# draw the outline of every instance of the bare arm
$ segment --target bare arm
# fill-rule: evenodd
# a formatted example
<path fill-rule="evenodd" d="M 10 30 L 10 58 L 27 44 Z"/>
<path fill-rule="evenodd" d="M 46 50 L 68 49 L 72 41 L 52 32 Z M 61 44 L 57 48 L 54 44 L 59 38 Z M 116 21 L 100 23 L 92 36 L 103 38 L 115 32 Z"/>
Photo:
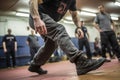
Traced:
<path fill-rule="evenodd" d="M 76 33 L 75 32 L 75 37 L 78 38 L 78 34 Z"/>
<path fill-rule="evenodd" d="M 72 19 L 74 23 L 77 27 L 81 28 L 80 20 L 78 15 L 77 11 L 70 11 L 71 15 L 72 15 Z M 78 29 L 78 33 L 80 33 L 80 34 L 79 38 L 83 38 L 84 37 L 83 32 L 81 29 Z"/>
<path fill-rule="evenodd" d="M 47 30 L 45 24 L 41 19 L 40 15 L 38 14 L 41 12 L 38 12 L 38 2 L 39 4 L 42 3 L 42 0 L 30 0 L 29 4 L 30 6 L 29 5 L 30 9 L 30 13 L 34 21 L 34 23 L 35 31 L 39 33 L 40 34 L 44 34 L 42 35 L 47 34 Z"/>
<path fill-rule="evenodd" d="M 4 43 L 3 41 L 3 48 L 4 52 L 7 52 L 6 45 L 5 41 Z"/>
<path fill-rule="evenodd" d="M 112 22 L 113 31 L 115 31 L 116 28 L 114 22 Z"/>
<path fill-rule="evenodd" d="M 29 41 L 26 41 L 26 43 L 29 47 Z"/>
<path fill-rule="evenodd" d="M 15 40 L 15 46 L 14 44 L 15 48 L 15 51 L 17 51 L 17 42 Z"/>
<path fill-rule="evenodd" d="M 72 15 L 72 19 L 74 23 L 77 27 L 81 27 L 80 22 L 80 21 L 77 11 L 70 11 L 71 15 Z"/>
<path fill-rule="evenodd" d="M 87 36 L 89 40 L 89 33 L 87 31 Z"/>
<path fill-rule="evenodd" d="M 94 22 L 93 24 L 96 29 L 100 32 L 102 32 L 102 30 L 100 29 L 98 24 Z"/>
<path fill-rule="evenodd" d="M 30 13 L 34 20 L 35 19 L 41 17 L 39 15 L 38 8 L 38 1 L 39 1 L 39 3 L 42 3 L 42 0 L 36 0 L 30 0 L 29 5 L 30 9 Z"/>

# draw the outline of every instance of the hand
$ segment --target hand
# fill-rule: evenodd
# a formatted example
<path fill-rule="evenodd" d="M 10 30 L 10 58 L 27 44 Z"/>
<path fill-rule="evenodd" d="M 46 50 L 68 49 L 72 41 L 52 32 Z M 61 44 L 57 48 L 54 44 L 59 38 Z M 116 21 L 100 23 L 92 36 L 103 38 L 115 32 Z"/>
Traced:
<path fill-rule="evenodd" d="M 82 30 L 80 29 L 77 30 L 77 31 L 79 38 L 83 38 L 84 36 L 84 34 Z"/>
<path fill-rule="evenodd" d="M 43 34 L 43 35 L 47 34 L 47 30 L 45 24 L 40 18 L 36 18 L 35 20 L 34 18 L 34 25 L 36 34 L 38 31 L 39 34 Z"/>
<path fill-rule="evenodd" d="M 99 32 L 103 32 L 100 28 Z"/>
<path fill-rule="evenodd" d="M 15 48 L 15 53 L 17 50 L 17 48 Z"/>
<path fill-rule="evenodd" d="M 5 54 L 7 51 L 6 47 L 4 50 Z"/>

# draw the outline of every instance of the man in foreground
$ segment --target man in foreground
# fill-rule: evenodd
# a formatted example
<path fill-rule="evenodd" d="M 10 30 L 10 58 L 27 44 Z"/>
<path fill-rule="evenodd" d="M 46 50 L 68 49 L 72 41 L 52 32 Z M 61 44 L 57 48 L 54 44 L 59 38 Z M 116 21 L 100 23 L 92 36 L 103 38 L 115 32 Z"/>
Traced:
<path fill-rule="evenodd" d="M 77 14 L 76 7 L 76 0 L 40 0 L 38 3 L 38 0 L 30 0 L 30 18 L 29 23 L 30 21 L 30 26 L 43 37 L 45 41 L 45 45 L 40 48 L 34 57 L 33 61 L 31 63 L 30 67 L 28 69 L 29 71 L 38 73 L 39 74 L 45 74 L 48 72 L 40 67 L 45 64 L 48 59 L 49 59 L 51 55 L 57 47 L 59 45 L 60 47 L 67 55 L 68 56 L 71 63 L 75 63 L 78 75 L 86 74 L 88 72 L 92 70 L 94 70 L 100 67 L 105 61 L 105 59 L 103 58 L 96 60 L 89 60 L 85 57 L 83 56 L 83 52 L 78 50 L 73 44 L 64 27 L 64 26 L 58 23 L 57 23 L 64 15 L 68 10 L 71 14 L 74 22 L 77 27 L 80 27 L 80 21 Z M 83 36 L 84 38 L 83 33 L 80 29 L 79 31 L 81 34 L 81 39 Z"/>

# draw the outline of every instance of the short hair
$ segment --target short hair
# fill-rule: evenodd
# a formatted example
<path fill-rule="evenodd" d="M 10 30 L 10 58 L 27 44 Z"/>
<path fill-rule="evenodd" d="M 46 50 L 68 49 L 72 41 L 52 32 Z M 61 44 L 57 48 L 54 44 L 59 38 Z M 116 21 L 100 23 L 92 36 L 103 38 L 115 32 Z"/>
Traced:
<path fill-rule="evenodd" d="M 103 5 L 99 5 L 98 8 L 103 7 L 105 6 Z"/>

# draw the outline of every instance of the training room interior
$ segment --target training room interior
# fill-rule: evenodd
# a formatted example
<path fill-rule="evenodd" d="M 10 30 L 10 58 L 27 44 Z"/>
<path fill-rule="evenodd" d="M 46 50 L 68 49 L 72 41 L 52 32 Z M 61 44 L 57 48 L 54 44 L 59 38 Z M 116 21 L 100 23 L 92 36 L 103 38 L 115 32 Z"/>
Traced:
<path fill-rule="evenodd" d="M 113 59 L 111 59 L 111 62 L 105 62 L 100 68 L 90 72 L 84 75 L 80 75 L 78 76 L 76 72 L 75 65 L 68 60 L 68 58 L 64 52 L 60 49 L 59 48 L 59 52 L 63 55 L 62 56 L 61 58 L 56 58 L 54 54 L 58 53 L 56 51 L 52 54 L 50 58 L 46 64 L 41 67 L 49 71 L 48 72 L 48 73 L 44 75 L 39 75 L 36 73 L 29 72 L 28 69 L 30 57 L 30 51 L 28 46 L 26 42 L 28 35 L 31 34 L 31 30 L 32 30 L 29 25 L 29 13 L 30 15 L 29 6 L 29 0 L 0 0 L 0 80 L 120 80 L 120 63 L 116 57 Z M 100 35 L 98 31 L 94 26 L 93 23 L 94 19 L 99 11 L 98 8 L 99 5 L 104 5 L 107 13 L 108 12 L 110 14 L 111 18 L 115 24 L 115 34 L 120 33 L 120 0 L 76 0 L 77 11 L 80 19 L 82 21 L 84 21 L 84 26 L 86 27 L 89 34 L 89 41 L 91 53 L 94 53 L 94 42 L 96 37 L 100 38 Z M 3 50 L 3 46 L 2 41 L 4 35 L 7 34 L 7 30 L 10 29 L 11 29 L 13 34 L 15 35 L 17 42 L 17 50 L 15 54 L 16 60 L 16 67 L 12 68 L 13 67 L 7 68 L 6 65 L 6 61 L 5 54 Z M 75 31 L 76 27 L 73 22 L 70 14 L 69 11 L 64 16 L 58 23 L 62 24 L 65 28 L 71 39 L 74 45 L 78 48 L 78 40 L 75 36 Z M 44 45 L 44 41 L 42 37 L 37 33 L 38 34 L 35 34 L 38 38 L 40 46 L 42 46 Z M 101 56 L 93 56 L 93 58 L 97 59 Z M 109 60 L 109 55 L 107 52 L 107 56 Z M 119 43 L 120 46 L 120 40 L 118 43 Z M 86 51 L 85 47 L 84 50 L 85 51 Z"/>

